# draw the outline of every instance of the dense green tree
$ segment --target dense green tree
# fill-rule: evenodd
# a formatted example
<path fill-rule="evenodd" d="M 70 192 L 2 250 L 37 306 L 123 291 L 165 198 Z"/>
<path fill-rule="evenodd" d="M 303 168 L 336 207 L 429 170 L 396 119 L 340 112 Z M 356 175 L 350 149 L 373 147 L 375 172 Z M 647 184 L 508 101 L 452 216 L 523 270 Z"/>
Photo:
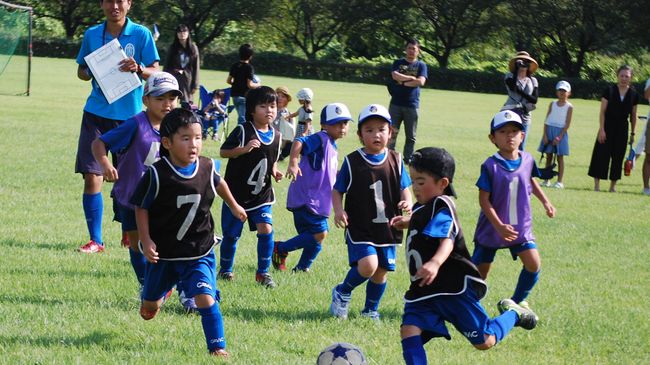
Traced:
<path fill-rule="evenodd" d="M 38 17 L 55 19 L 60 21 L 63 27 L 67 39 L 71 39 L 80 32 L 83 32 L 87 26 L 97 23 L 103 16 L 99 5 L 99 1 L 75 0 L 26 0 L 15 2 L 20 4 L 33 7 L 35 16 Z"/>

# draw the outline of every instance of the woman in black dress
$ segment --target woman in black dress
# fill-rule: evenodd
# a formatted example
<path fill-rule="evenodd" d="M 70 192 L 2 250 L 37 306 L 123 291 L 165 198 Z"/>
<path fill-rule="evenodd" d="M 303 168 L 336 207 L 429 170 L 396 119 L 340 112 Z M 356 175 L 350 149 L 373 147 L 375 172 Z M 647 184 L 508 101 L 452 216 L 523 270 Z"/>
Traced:
<path fill-rule="evenodd" d="M 163 69 L 174 76 L 179 83 L 179 87 L 183 94 L 183 101 L 188 102 L 193 102 L 193 96 L 199 86 L 199 53 L 198 48 L 194 42 L 192 42 L 188 27 L 182 24 L 177 27 L 175 38 L 168 51 L 166 61 Z"/>

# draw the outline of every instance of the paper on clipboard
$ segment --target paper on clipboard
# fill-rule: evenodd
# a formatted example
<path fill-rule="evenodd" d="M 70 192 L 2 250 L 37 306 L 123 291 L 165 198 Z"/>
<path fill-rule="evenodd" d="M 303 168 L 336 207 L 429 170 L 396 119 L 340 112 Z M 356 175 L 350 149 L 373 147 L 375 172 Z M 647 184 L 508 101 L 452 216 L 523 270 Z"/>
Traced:
<path fill-rule="evenodd" d="M 122 48 L 117 39 L 114 39 L 83 58 L 92 73 L 93 77 L 100 87 L 109 104 L 110 104 L 142 85 L 139 78 L 135 73 L 129 72 L 123 72 L 119 70 L 119 62 L 124 59 L 128 58 Z"/>

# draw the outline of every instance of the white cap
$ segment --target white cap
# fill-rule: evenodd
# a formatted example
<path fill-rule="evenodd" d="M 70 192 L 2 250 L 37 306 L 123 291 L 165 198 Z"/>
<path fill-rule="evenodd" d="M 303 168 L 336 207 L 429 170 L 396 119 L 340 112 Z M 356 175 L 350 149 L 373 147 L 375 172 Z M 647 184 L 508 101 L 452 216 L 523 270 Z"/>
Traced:
<path fill-rule="evenodd" d="M 303 88 L 298 91 L 296 96 L 298 100 L 304 100 L 311 101 L 313 98 L 314 94 L 312 90 L 308 88 Z"/>
<path fill-rule="evenodd" d="M 556 90 L 564 90 L 568 92 L 571 92 L 571 86 L 568 81 L 560 80 L 556 85 Z"/>
<path fill-rule="evenodd" d="M 320 121 L 321 125 L 333 125 L 342 122 L 346 122 L 352 120 L 352 117 L 347 106 L 341 103 L 332 103 L 327 105 L 322 109 L 320 117 Z"/>
<path fill-rule="evenodd" d="M 379 104 L 370 104 L 363 109 L 359 114 L 358 123 L 360 125 L 366 120 L 371 117 L 377 117 L 381 118 L 385 120 L 390 124 L 392 124 L 392 120 L 388 111 L 385 107 Z"/>
<path fill-rule="evenodd" d="M 178 82 L 174 76 L 169 73 L 165 72 L 157 72 L 152 75 L 148 78 L 144 88 L 144 95 L 160 96 L 168 92 L 173 91 L 176 96 L 182 96 L 182 92 L 180 91 Z"/>
<path fill-rule="evenodd" d="M 520 116 L 516 113 L 510 110 L 505 110 L 497 113 L 494 117 L 491 122 L 491 126 L 490 131 L 493 132 L 496 130 L 509 123 L 513 123 L 521 129 L 524 129 Z"/>

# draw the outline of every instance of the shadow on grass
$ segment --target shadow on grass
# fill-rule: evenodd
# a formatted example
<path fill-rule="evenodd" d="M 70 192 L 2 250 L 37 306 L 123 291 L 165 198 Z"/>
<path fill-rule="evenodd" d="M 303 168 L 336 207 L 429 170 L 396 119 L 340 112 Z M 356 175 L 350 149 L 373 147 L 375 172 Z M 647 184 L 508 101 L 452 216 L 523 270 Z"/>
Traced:
<path fill-rule="evenodd" d="M 51 347 L 72 346 L 82 348 L 97 345 L 107 344 L 111 343 L 115 335 L 109 332 L 94 331 L 86 335 L 77 337 L 63 336 L 44 336 L 32 337 L 16 335 L 8 336 L 0 335 L 0 343 L 8 345 L 24 345 L 44 347 Z"/>

